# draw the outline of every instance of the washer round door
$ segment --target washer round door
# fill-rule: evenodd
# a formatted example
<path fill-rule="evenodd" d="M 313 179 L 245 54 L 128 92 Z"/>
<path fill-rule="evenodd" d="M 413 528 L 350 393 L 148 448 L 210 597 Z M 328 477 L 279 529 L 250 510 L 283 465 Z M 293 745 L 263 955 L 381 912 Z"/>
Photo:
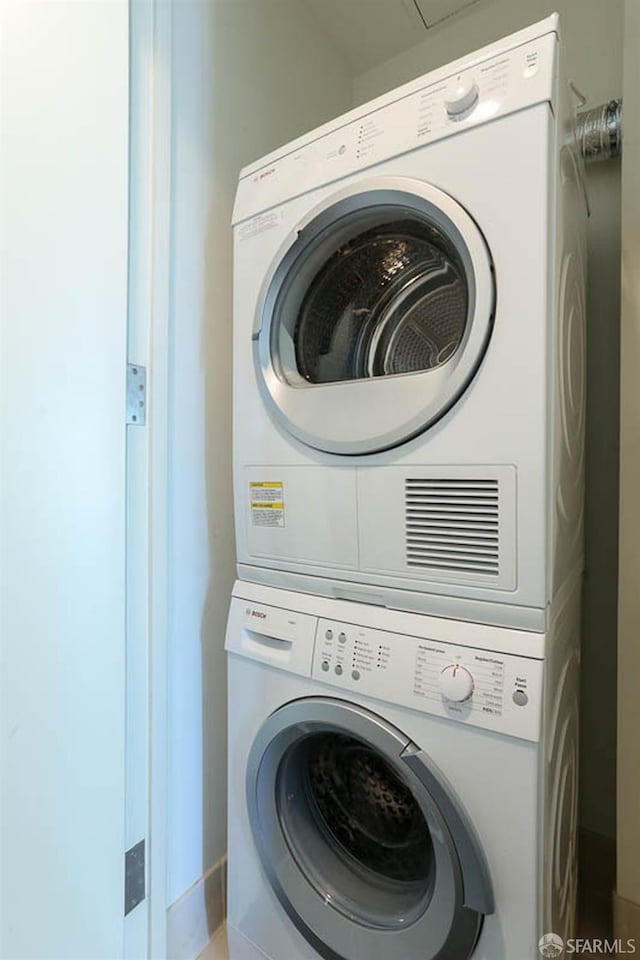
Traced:
<path fill-rule="evenodd" d="M 308 217 L 288 239 L 271 268 L 258 309 L 254 331 L 254 347 L 258 378 L 264 398 L 282 427 L 304 443 L 323 451 L 342 454 L 364 454 L 390 448 L 424 431 L 446 413 L 466 389 L 481 363 L 492 329 L 495 296 L 492 267 L 488 249 L 475 222 L 457 202 L 438 189 L 418 181 L 395 178 L 379 178 L 337 193 Z"/>
<path fill-rule="evenodd" d="M 485 915 L 494 911 L 489 874 L 475 831 L 449 784 L 418 747 L 393 726 L 364 708 L 336 699 L 318 697 L 293 701 L 274 712 L 263 724 L 253 744 L 247 768 L 247 802 L 252 832 L 268 881 L 295 926 L 320 955 L 328 960 L 386 960 L 395 955 L 410 960 L 467 960 L 473 953 Z"/>

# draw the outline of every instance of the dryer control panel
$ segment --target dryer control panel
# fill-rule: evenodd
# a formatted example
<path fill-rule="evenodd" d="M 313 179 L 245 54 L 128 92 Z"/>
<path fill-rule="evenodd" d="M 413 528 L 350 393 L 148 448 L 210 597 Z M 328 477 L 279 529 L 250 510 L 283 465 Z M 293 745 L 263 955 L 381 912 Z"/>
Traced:
<path fill-rule="evenodd" d="M 534 741 L 540 738 L 542 698 L 543 661 L 454 645 L 433 640 L 402 635 L 328 619 L 318 619 L 311 675 L 318 680 L 434 715 Z"/>
<path fill-rule="evenodd" d="M 548 23 L 550 31 L 527 41 L 513 37 L 513 47 L 493 46 L 433 72 L 345 115 L 246 168 L 241 173 L 233 216 L 234 225 L 247 220 L 240 228 L 240 239 L 249 238 L 269 227 L 266 221 L 250 219 L 294 196 L 340 179 L 407 152 L 542 102 L 555 102 L 557 35 Z"/>

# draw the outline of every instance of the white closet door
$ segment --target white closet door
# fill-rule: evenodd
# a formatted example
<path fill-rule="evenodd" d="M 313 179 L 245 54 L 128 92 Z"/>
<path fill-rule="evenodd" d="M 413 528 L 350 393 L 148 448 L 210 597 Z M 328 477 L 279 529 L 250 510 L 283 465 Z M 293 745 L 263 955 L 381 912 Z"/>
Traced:
<path fill-rule="evenodd" d="M 125 734 L 125 401 L 128 181 L 128 5 L 120 0 L 2 0 L 0 7 L 0 414 L 0 564 L 0 958 L 74 959 L 123 957 Z"/>

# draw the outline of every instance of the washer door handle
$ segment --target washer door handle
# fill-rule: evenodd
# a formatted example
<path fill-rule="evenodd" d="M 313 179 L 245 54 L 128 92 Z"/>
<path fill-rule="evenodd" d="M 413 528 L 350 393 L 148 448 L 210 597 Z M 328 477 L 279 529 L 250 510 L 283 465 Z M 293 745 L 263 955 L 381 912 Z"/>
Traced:
<path fill-rule="evenodd" d="M 415 743 L 410 742 L 402 752 L 401 759 L 418 779 L 422 782 L 446 823 L 454 843 L 462 874 L 465 906 L 484 915 L 495 913 L 495 902 L 488 867 L 475 829 L 468 817 L 453 788 L 442 774 Z"/>

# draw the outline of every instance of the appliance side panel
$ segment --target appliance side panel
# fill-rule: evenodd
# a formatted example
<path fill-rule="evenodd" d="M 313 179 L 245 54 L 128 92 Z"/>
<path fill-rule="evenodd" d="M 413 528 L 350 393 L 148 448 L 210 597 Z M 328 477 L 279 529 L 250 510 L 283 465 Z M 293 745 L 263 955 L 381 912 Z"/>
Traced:
<path fill-rule="evenodd" d="M 554 199 L 555 233 L 553 303 L 551 313 L 555 321 L 550 344 L 550 368 L 553 372 L 550 395 L 551 402 L 549 440 L 551 467 L 549 473 L 549 556 L 548 569 L 550 597 L 554 595 L 575 568 L 584 564 L 585 421 L 586 417 L 586 203 L 583 163 L 575 137 L 575 114 L 570 104 L 571 91 L 561 76 L 558 100 L 559 105 L 555 136 L 554 179 Z"/>
<path fill-rule="evenodd" d="M 554 932 L 566 940 L 575 936 L 577 901 L 577 857 L 579 745 L 580 622 L 582 577 L 578 574 L 565 582 L 553 603 L 545 666 L 543 718 L 543 751 L 540 756 L 540 794 L 542 827 L 540 855 L 540 934 Z"/>

